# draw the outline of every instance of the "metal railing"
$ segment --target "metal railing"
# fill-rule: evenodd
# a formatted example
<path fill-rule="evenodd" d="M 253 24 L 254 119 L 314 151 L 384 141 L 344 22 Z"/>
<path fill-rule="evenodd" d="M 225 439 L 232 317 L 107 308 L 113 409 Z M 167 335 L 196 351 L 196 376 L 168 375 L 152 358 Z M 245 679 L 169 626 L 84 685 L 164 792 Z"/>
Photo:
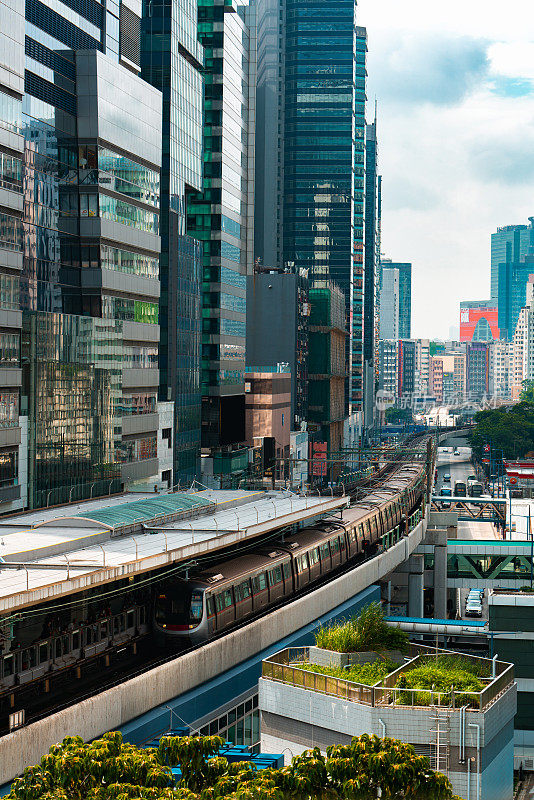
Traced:
<path fill-rule="evenodd" d="M 425 707 L 434 706 L 458 710 L 462 706 L 467 706 L 472 710 L 484 710 L 514 681 L 514 666 L 505 662 L 495 661 L 496 677 L 485 679 L 490 681 L 480 692 L 459 690 L 439 691 L 432 689 L 399 687 L 396 685 L 401 675 L 427 663 L 433 655 L 458 655 L 451 650 L 441 650 L 423 645 L 411 645 L 407 662 L 387 675 L 384 679 L 371 686 L 335 676 L 331 676 L 299 666 L 299 662 L 307 662 L 309 655 L 309 647 L 287 648 L 264 660 L 262 664 L 262 677 L 266 679 L 372 706 L 396 706 Z M 480 657 L 461 655 L 465 658 L 474 661 Z M 492 663 L 487 659 L 483 659 L 489 667 Z"/>

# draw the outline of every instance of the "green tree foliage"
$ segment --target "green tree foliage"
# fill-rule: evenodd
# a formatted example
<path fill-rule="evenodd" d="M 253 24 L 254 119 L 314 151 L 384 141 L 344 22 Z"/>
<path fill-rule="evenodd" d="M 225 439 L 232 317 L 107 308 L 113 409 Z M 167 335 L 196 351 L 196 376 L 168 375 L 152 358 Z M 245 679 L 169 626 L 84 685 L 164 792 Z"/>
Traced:
<path fill-rule="evenodd" d="M 447 777 L 431 770 L 427 759 L 416 755 L 412 747 L 393 739 L 365 735 L 353 738 L 351 744 L 330 747 L 325 758 L 317 748 L 306 751 L 285 768 L 257 771 L 251 762 L 228 764 L 226 759 L 214 757 L 222 743 L 220 737 L 163 737 L 158 748 L 142 749 L 123 742 L 121 733 L 108 733 L 91 744 L 84 744 L 80 737 L 69 737 L 53 747 L 37 766 L 26 769 L 23 775 L 13 783 L 9 798 L 13 800 L 219 800 L 359 800 L 375 800 L 379 795 L 385 800 L 456 800 Z M 183 779 L 174 785 L 171 770 L 172 766 L 180 766 Z"/>
<path fill-rule="evenodd" d="M 520 400 L 527 402 L 534 402 L 534 380 L 527 379 L 522 382 L 522 391 L 520 395 Z"/>
<path fill-rule="evenodd" d="M 393 406 L 386 409 L 385 414 L 385 419 L 387 423 L 397 424 L 407 422 L 412 422 L 413 418 L 411 410 L 399 408 Z"/>
<path fill-rule="evenodd" d="M 471 434 L 471 443 L 475 457 L 479 460 L 483 457 L 483 448 L 486 443 L 491 441 L 494 456 L 496 456 L 496 450 L 502 450 L 506 459 L 522 458 L 525 454 L 534 449 L 534 402 L 521 402 L 513 406 L 480 411 L 475 416 L 476 427 Z"/>

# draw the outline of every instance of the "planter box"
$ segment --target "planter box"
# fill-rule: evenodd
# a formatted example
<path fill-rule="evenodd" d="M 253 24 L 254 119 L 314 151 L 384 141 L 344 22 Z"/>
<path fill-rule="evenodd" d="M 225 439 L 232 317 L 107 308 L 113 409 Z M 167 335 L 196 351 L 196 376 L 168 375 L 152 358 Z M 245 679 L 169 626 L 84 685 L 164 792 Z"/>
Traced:
<path fill-rule="evenodd" d="M 309 646 L 309 661 L 320 666 L 329 666 L 343 668 L 349 665 L 372 663 L 380 659 L 387 658 L 395 662 L 400 664 L 404 663 L 404 656 L 400 651 L 392 650 L 386 650 L 378 652 L 374 651 L 364 651 L 360 652 L 344 653 L 328 650 L 314 646 Z"/>

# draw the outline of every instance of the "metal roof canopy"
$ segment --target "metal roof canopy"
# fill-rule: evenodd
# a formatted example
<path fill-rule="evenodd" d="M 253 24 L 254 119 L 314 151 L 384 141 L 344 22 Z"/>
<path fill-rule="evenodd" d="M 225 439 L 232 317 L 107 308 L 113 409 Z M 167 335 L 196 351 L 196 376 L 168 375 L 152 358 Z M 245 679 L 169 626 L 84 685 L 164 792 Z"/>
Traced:
<path fill-rule="evenodd" d="M 117 504 L 91 512 L 77 514 L 76 517 L 104 525 L 114 530 L 135 524 L 143 523 L 151 521 L 162 521 L 175 519 L 185 512 L 200 510 L 207 512 L 210 507 L 216 508 L 216 503 L 207 499 L 182 493 L 174 493 L 126 503 Z M 64 517 L 65 522 L 72 525 L 72 518 Z M 54 520 L 54 525 L 58 524 L 59 520 Z"/>

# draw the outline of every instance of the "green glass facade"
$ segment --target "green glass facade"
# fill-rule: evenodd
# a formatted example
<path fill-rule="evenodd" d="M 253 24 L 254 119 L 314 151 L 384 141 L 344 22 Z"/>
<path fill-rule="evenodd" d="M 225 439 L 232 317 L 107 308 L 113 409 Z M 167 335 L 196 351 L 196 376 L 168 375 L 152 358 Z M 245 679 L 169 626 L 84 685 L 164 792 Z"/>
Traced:
<path fill-rule="evenodd" d="M 199 38 L 205 52 L 204 149 L 204 168 L 203 191 L 189 196 L 187 231 L 202 243 L 203 265 L 201 390 L 202 394 L 202 446 L 213 451 L 220 446 L 244 441 L 244 388 L 246 309 L 246 289 L 249 191 L 248 186 L 249 131 L 249 90 L 254 86 L 249 57 L 251 14 L 247 4 L 237 0 L 199 0 L 198 9 Z"/>

